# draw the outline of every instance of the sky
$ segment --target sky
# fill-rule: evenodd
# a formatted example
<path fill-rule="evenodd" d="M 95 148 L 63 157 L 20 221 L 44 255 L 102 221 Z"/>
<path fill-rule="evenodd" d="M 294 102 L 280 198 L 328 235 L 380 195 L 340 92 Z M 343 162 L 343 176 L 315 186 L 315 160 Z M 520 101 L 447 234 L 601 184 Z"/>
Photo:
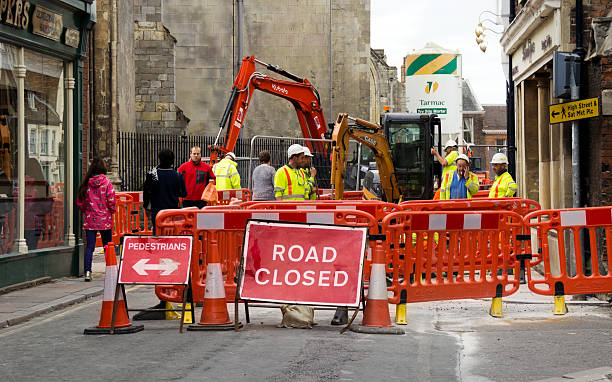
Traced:
<path fill-rule="evenodd" d="M 501 62 L 502 51 L 499 42 L 500 36 L 488 31 L 486 33 L 487 48 L 484 54 L 475 42 L 475 32 L 481 12 L 487 10 L 496 13 L 497 0 L 371 0 L 371 47 L 375 49 L 384 49 L 388 65 L 397 67 L 400 71 L 403 58 L 414 49 L 419 50 L 429 41 L 448 49 L 458 50 L 462 55 L 462 77 L 468 80 L 478 101 L 482 104 L 506 104 L 505 77 Z M 495 19 L 492 15 L 484 13 L 481 18 Z M 489 25 L 499 31 L 502 27 L 497 27 L 485 21 L 484 26 Z"/>

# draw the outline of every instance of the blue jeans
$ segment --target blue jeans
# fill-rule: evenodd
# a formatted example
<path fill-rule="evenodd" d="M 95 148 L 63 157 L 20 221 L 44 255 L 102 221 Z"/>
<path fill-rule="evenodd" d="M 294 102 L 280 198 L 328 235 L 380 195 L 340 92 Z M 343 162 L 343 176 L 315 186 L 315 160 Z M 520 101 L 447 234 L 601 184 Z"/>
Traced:
<path fill-rule="evenodd" d="M 93 254 L 95 247 L 96 237 L 98 230 L 86 230 L 86 245 L 84 257 L 84 264 L 85 272 L 91 271 L 92 267 Z M 112 230 L 111 229 L 107 230 L 99 230 L 103 246 L 107 245 L 112 239 Z"/>

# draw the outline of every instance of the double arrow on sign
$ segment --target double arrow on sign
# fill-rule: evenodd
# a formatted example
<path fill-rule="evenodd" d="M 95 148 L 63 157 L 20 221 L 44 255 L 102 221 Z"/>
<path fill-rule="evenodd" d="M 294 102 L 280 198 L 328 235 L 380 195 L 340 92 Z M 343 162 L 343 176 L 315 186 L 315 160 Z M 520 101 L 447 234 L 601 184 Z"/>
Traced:
<path fill-rule="evenodd" d="M 131 267 L 140 275 L 148 275 L 147 270 L 157 270 L 162 271 L 159 275 L 168 275 L 172 274 L 176 270 L 177 270 L 180 263 L 168 258 L 161 258 L 159 264 L 148 264 L 149 259 L 141 259 Z"/>

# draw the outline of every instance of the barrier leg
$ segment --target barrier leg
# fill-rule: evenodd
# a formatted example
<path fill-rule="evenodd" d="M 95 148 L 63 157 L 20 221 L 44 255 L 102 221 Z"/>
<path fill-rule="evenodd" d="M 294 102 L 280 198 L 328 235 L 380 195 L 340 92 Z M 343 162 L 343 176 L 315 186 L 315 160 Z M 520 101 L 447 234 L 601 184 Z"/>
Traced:
<path fill-rule="evenodd" d="M 396 324 L 401 325 L 407 325 L 406 317 L 407 299 L 407 294 L 406 290 L 402 290 L 400 296 L 400 301 L 398 305 L 397 303 L 396 310 Z"/>
<path fill-rule="evenodd" d="M 503 317 L 502 308 L 502 300 L 503 286 L 499 283 L 496 288 L 496 295 L 492 300 L 490 311 L 490 315 L 493 317 L 499 318 Z"/>
<path fill-rule="evenodd" d="M 338 307 L 333 318 L 331 322 L 331 325 L 346 325 L 348 322 L 348 308 L 346 307 Z"/>
<path fill-rule="evenodd" d="M 568 311 L 566 303 L 565 305 L 564 292 L 564 287 L 562 282 L 556 282 L 555 285 L 554 308 L 554 315 L 565 315 Z"/>

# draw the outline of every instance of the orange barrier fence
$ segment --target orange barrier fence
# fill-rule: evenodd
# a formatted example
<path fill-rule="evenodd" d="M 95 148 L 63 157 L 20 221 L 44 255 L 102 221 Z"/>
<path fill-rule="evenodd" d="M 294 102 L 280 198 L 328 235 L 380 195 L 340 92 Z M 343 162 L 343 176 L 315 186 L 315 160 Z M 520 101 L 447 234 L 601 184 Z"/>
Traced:
<path fill-rule="evenodd" d="M 541 208 L 538 202 L 532 200 L 520 198 L 490 198 L 480 199 L 465 199 L 443 200 L 413 200 L 400 203 L 400 207 L 404 210 L 409 211 L 464 211 L 487 210 L 503 210 L 512 211 L 524 216 L 534 211 L 540 210 Z"/>
<path fill-rule="evenodd" d="M 351 210 L 257 210 L 201 209 L 202 210 L 167 210 L 160 212 L 157 218 L 157 231 L 159 235 L 193 235 L 194 241 L 191 264 L 191 282 L 194 301 L 203 302 L 206 279 L 206 255 L 211 249 L 212 241 L 218 242 L 218 249 L 221 259 L 221 264 L 227 301 L 233 301 L 235 297 L 237 273 L 240 261 L 245 227 L 248 219 L 255 219 L 307 223 L 319 223 L 358 226 L 364 226 L 371 229 L 378 224 L 372 215 L 364 212 Z M 156 286 L 156 293 L 159 298 L 166 301 L 178 302 L 182 301 L 183 286 Z"/>
<path fill-rule="evenodd" d="M 392 253 L 393 271 L 392 286 L 393 296 L 389 299 L 390 303 L 399 304 L 402 292 L 406 293 L 407 301 L 411 302 L 507 296 L 517 291 L 519 286 L 519 264 L 514 255 L 519 248 L 515 235 L 522 232 L 522 217 L 514 212 L 503 211 L 453 212 L 412 212 L 404 211 L 390 214 L 382 221 L 382 232 L 386 236 L 385 251 Z M 511 267 L 515 271 L 513 276 L 508 271 Z"/>
<path fill-rule="evenodd" d="M 232 198 L 235 198 L 245 202 L 251 200 L 251 190 L 242 188 L 244 189 L 222 190 L 217 190 L 218 200 L 217 205 L 226 205 L 231 202 Z"/>
<path fill-rule="evenodd" d="M 342 200 L 363 200 L 363 191 L 344 191 Z M 333 196 L 332 189 L 319 189 L 319 199 L 317 200 L 334 200 Z"/>
<path fill-rule="evenodd" d="M 115 245 L 119 245 L 122 236 L 126 234 L 152 235 L 152 226 L 150 229 L 147 215 L 143 207 L 142 192 L 123 192 L 121 193 L 116 193 L 116 204 L 117 208 L 115 214 L 113 214 L 113 224 L 112 241 Z M 98 233 L 96 241 L 96 247 L 102 246 L 100 235 Z"/>
<path fill-rule="evenodd" d="M 543 280 L 528 280 L 528 287 L 536 294 L 560 296 L 573 294 L 604 293 L 612 292 L 612 274 L 609 267 L 612 250 L 612 207 L 594 207 L 588 208 L 553 210 L 544 210 L 533 212 L 524 217 L 524 224 L 531 229 L 536 228 L 545 272 Z"/>

